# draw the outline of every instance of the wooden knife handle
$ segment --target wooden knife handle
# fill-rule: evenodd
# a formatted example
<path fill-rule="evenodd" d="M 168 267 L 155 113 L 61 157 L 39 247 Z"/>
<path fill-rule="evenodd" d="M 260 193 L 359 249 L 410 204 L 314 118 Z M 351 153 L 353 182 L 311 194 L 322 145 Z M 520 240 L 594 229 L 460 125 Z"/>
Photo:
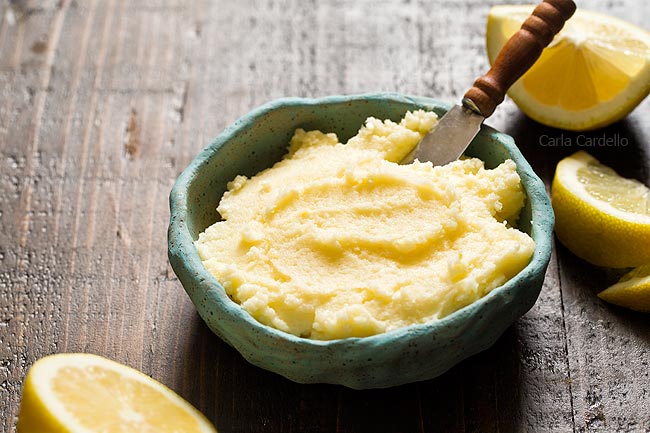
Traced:
<path fill-rule="evenodd" d="M 543 0 L 534 10 L 521 27 L 506 43 L 497 56 L 490 70 L 484 75 L 476 79 L 473 85 L 465 94 L 463 100 L 464 105 L 485 117 L 489 117 L 503 100 L 509 87 L 530 68 L 540 56 L 543 50 L 553 39 L 576 10 L 576 4 L 571 0 Z"/>

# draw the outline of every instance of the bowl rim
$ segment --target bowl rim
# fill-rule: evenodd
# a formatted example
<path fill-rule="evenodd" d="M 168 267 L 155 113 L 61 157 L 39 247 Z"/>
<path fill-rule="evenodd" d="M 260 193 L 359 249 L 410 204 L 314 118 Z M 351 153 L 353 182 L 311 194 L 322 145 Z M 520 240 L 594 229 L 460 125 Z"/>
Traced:
<path fill-rule="evenodd" d="M 260 117 L 285 106 L 313 106 L 342 104 L 354 101 L 388 101 L 410 104 L 431 109 L 441 115 L 453 105 L 436 99 L 390 92 L 379 92 L 348 95 L 335 95 L 316 98 L 289 97 L 272 100 L 250 111 L 226 128 L 198 153 L 188 166 L 178 177 L 170 193 L 170 222 L 168 230 L 168 251 L 170 262 L 179 264 L 207 290 L 205 295 L 218 301 L 224 312 L 266 336 L 302 346 L 323 347 L 349 346 L 350 343 L 373 346 L 390 340 L 406 338 L 415 334 L 434 334 L 442 329 L 480 314 L 487 304 L 498 298 L 508 295 L 519 281 L 531 279 L 540 272 L 544 272 L 551 256 L 551 235 L 554 222 L 554 214 L 544 184 L 517 147 L 513 138 L 486 125 L 482 126 L 482 134 L 486 134 L 488 139 L 500 142 L 515 162 L 531 207 L 531 236 L 535 242 L 535 248 L 529 264 L 512 278 L 472 303 L 440 319 L 412 325 L 365 337 L 351 337 L 327 340 L 319 340 L 296 336 L 259 322 L 239 304 L 230 298 L 221 284 L 203 265 L 186 222 L 188 216 L 187 189 L 196 178 L 201 166 L 218 151 L 220 147 L 240 131 L 250 126 Z"/>

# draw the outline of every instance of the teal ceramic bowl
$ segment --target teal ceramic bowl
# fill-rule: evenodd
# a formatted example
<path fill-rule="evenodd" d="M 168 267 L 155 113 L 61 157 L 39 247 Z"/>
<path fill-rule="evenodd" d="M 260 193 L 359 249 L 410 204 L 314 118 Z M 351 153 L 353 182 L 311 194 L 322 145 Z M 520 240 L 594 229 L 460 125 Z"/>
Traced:
<path fill-rule="evenodd" d="M 355 389 L 380 388 L 434 378 L 464 359 L 491 346 L 508 326 L 532 307 L 540 292 L 551 251 L 551 239 L 554 217 L 544 186 L 515 145 L 512 138 L 485 126 L 465 153 L 482 159 L 488 167 L 494 167 L 508 158 L 515 161 L 527 195 L 526 206 L 520 217 L 519 228 L 532 236 L 537 245 L 530 264 L 515 277 L 480 300 L 438 321 L 409 327 L 370 337 L 322 341 L 300 338 L 261 324 L 228 297 L 220 283 L 204 268 L 193 243 L 204 229 L 219 219 L 216 208 L 228 182 L 239 174 L 250 176 L 272 165 L 284 155 L 291 136 L 297 127 L 337 133 L 343 142 L 356 133 L 368 116 L 398 120 L 409 110 L 418 109 L 433 110 L 441 116 L 450 106 L 432 99 L 387 93 L 351 96 L 336 96 L 319 99 L 280 99 L 261 106 L 235 122 L 204 148 L 177 180 L 170 194 L 171 216 L 168 235 L 169 257 L 172 266 L 203 320 L 214 333 L 237 350 L 251 363 L 301 383 L 322 383 L 341 384 Z"/>

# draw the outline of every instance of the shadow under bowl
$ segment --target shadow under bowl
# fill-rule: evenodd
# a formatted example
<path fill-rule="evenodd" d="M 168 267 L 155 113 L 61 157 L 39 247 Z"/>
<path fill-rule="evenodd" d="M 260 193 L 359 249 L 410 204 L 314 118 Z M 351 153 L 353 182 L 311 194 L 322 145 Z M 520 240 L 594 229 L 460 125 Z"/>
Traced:
<path fill-rule="evenodd" d="M 220 218 L 216 208 L 229 182 L 237 175 L 251 176 L 281 160 L 296 127 L 336 133 L 342 142 L 355 135 L 368 116 L 399 121 L 408 110 L 422 109 L 434 111 L 441 117 L 451 106 L 433 99 L 389 93 L 377 93 L 314 99 L 286 98 L 267 103 L 239 119 L 204 148 L 177 180 L 170 194 L 171 217 L 168 235 L 169 261 L 206 325 L 223 340 L 236 349 L 251 363 L 301 383 L 323 383 L 340 384 L 356 389 L 381 388 L 434 378 L 464 359 L 490 347 L 509 326 L 532 307 L 540 293 L 550 256 L 554 216 L 544 185 L 521 154 L 511 137 L 485 125 L 464 154 L 482 159 L 488 168 L 494 168 L 506 159 L 512 159 L 516 164 L 527 198 L 517 228 L 531 235 L 535 242 L 535 250 L 529 265 L 513 278 L 484 297 L 440 320 L 408 327 L 369 337 L 323 341 L 300 338 L 261 324 L 227 296 L 222 286 L 203 266 L 194 244 L 200 233 Z"/>

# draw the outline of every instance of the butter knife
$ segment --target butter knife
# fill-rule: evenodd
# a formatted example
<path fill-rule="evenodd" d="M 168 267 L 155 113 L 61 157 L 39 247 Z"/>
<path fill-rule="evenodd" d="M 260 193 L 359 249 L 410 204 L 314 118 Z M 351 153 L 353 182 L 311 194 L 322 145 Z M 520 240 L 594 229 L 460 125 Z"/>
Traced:
<path fill-rule="evenodd" d="M 497 56 L 492 66 L 486 74 L 476 79 L 472 86 L 465 94 L 462 100 L 462 105 L 455 105 L 440 119 L 438 123 L 402 161 L 409 164 L 415 160 L 430 161 L 435 165 L 443 165 L 458 159 L 478 133 L 485 118 L 489 117 L 504 99 L 506 92 L 535 62 L 540 56 L 543 50 L 553 39 L 576 10 L 576 4 L 571 0 L 543 0 L 523 23 L 521 27 L 506 43 Z"/>

